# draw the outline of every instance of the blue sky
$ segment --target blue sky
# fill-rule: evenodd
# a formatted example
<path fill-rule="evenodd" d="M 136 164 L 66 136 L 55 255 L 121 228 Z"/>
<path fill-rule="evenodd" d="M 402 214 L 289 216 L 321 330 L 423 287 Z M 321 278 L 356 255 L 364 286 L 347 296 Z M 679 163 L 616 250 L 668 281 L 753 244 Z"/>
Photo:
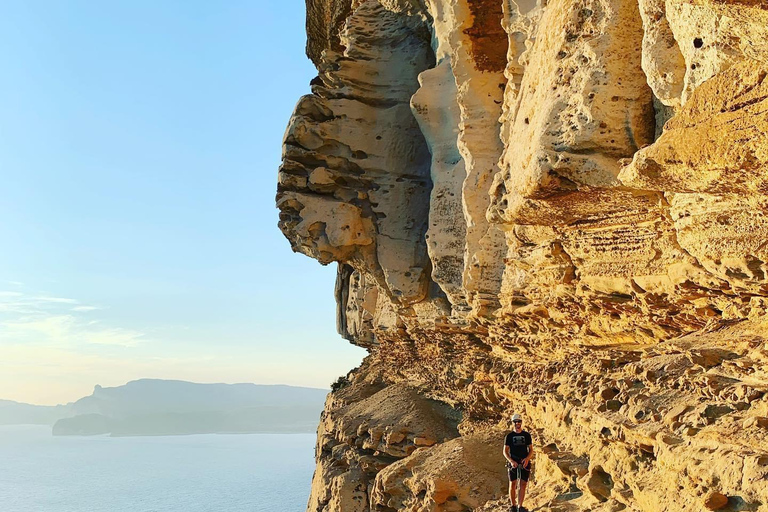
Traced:
<path fill-rule="evenodd" d="M 274 197 L 284 129 L 299 95 L 306 94 L 315 70 L 304 55 L 304 0 L 263 1 L 145 0 L 6 0 L 0 3 L 0 338 L 0 398 L 39 403 L 65 402 L 90 393 L 94 384 L 115 385 L 140 377 L 176 378 L 206 382 L 282 383 L 323 387 L 359 363 L 364 353 L 336 335 L 333 290 L 335 266 L 326 267 L 293 252 L 278 229 Z"/>

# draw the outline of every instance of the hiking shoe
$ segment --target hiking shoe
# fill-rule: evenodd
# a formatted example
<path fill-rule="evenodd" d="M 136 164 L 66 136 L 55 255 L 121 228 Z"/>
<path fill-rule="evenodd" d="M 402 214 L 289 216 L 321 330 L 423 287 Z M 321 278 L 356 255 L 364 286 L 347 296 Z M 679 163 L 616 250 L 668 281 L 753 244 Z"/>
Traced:
<path fill-rule="evenodd" d="M 519 506 L 518 508 L 518 512 L 529 512 L 528 509 L 523 506 Z"/>

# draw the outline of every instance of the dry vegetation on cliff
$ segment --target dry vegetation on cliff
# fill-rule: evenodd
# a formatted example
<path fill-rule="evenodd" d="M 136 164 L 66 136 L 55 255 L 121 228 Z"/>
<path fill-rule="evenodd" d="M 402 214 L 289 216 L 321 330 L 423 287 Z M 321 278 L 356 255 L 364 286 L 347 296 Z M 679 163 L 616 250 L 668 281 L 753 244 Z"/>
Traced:
<path fill-rule="evenodd" d="M 498 512 L 508 510 L 501 444 L 511 411 L 522 411 L 537 445 L 535 476 L 526 505 L 540 511 L 768 511 L 768 19 L 768 3 L 754 0 L 308 0 L 308 52 L 319 69 L 310 94 L 300 99 L 287 130 L 278 188 L 279 225 L 295 250 L 339 267 L 336 289 L 339 333 L 371 353 L 328 398 L 318 434 L 317 465 L 309 512 Z"/>

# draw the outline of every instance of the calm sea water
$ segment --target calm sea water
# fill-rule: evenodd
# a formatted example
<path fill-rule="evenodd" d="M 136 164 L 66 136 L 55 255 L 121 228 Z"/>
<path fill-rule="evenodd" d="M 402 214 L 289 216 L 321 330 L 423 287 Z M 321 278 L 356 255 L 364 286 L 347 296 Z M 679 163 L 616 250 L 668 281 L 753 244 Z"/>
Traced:
<path fill-rule="evenodd" d="M 315 438 L 314 434 L 283 434 L 215 435 L 111 438 L 107 437 L 52 437 L 48 427 L 30 426 L 2 426 L 0 430 L 0 512 L 301 512 L 305 510 L 314 468 L 313 453 Z"/>

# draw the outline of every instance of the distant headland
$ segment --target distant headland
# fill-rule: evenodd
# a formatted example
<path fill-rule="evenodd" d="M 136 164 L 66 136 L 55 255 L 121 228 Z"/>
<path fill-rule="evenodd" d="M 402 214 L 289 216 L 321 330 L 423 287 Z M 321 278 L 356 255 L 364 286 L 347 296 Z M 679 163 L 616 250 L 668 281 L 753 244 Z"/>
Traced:
<path fill-rule="evenodd" d="M 141 379 L 116 387 L 104 387 L 96 385 L 92 394 L 69 404 L 54 406 L 40 406 L 0 400 L 0 425 L 23 424 L 51 425 L 53 435 L 109 435 L 114 436 L 179 435 L 209 433 L 310 433 L 315 432 L 328 390 L 281 385 L 233 384 L 204 384 L 173 380 Z"/>

